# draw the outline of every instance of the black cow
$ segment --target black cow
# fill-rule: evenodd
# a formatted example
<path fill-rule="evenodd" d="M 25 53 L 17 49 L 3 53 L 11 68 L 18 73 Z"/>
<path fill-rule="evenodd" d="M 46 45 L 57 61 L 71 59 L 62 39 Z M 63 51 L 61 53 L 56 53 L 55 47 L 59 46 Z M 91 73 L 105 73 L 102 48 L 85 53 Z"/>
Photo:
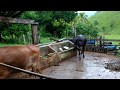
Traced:
<path fill-rule="evenodd" d="M 78 35 L 74 38 L 69 40 L 74 43 L 75 50 L 76 49 L 77 49 L 79 53 L 79 59 L 81 59 L 81 55 L 83 54 L 83 58 L 85 58 L 84 52 L 86 43 L 87 41 L 86 37 L 83 35 Z"/>

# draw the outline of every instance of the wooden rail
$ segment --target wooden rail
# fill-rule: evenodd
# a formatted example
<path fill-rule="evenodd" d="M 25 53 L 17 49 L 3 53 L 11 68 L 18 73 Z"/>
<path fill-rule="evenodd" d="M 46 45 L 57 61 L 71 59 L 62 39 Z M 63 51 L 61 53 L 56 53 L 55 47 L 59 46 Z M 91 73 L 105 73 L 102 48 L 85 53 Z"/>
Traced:
<path fill-rule="evenodd" d="M 15 69 L 15 70 L 23 72 L 29 74 L 34 75 L 40 77 L 40 79 L 56 79 L 58 78 L 53 78 L 46 75 L 41 74 L 33 72 L 26 70 L 16 67 L 2 63 L 0 63 L 0 65 L 13 69 Z"/>
<path fill-rule="evenodd" d="M 7 23 L 16 23 L 29 24 L 38 24 L 38 22 L 33 21 L 35 20 L 24 19 L 20 19 L 16 18 L 6 17 L 0 16 L 0 22 Z"/>
<path fill-rule="evenodd" d="M 53 40 L 57 42 L 63 42 L 61 41 L 66 40 L 66 38 L 63 38 L 58 40 L 54 38 L 50 37 L 50 40 Z"/>
<path fill-rule="evenodd" d="M 115 41 L 120 42 L 120 39 L 102 39 L 105 41 Z"/>
<path fill-rule="evenodd" d="M 38 44 L 38 33 L 37 35 L 38 31 L 38 24 L 40 23 L 36 22 L 35 21 L 35 20 L 24 19 L 14 18 L 8 17 L 0 16 L 0 22 L 5 23 L 12 23 L 25 24 L 31 24 L 32 32 L 32 43 L 34 44 Z"/>

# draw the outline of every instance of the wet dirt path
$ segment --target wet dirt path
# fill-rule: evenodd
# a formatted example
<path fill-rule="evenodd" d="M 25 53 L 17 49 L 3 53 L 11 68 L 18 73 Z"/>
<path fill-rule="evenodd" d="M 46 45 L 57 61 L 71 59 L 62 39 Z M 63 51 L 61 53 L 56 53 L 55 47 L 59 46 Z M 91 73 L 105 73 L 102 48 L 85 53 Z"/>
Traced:
<path fill-rule="evenodd" d="M 85 57 L 84 59 L 82 58 L 79 62 L 79 58 L 78 56 L 74 57 L 73 57 L 58 64 L 58 66 L 52 66 L 48 68 L 43 70 L 42 73 L 43 74 L 53 77 L 60 79 L 120 79 L 120 72 L 114 71 L 112 71 L 109 69 L 104 68 L 106 67 L 106 63 L 117 62 L 115 61 L 120 61 L 120 59 L 115 57 L 115 56 L 103 54 L 101 53 L 90 52 L 86 51 L 85 53 Z"/>

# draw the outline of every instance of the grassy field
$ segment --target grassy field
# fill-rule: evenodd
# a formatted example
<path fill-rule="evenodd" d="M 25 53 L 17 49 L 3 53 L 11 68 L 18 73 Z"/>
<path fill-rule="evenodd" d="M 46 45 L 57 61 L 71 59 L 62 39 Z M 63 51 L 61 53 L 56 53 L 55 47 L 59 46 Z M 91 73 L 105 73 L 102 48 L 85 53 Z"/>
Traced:
<path fill-rule="evenodd" d="M 93 23 L 96 19 L 98 23 L 97 26 L 97 27 L 101 28 L 99 31 L 99 35 L 102 36 L 104 36 L 105 39 L 120 39 L 120 11 L 102 11 L 98 13 L 97 13 L 89 18 L 89 21 Z"/>
<path fill-rule="evenodd" d="M 109 35 L 101 35 L 106 39 L 119 39 L 120 41 L 120 35 L 111 34 Z"/>
<path fill-rule="evenodd" d="M 47 38 L 44 37 L 39 38 L 41 39 L 40 42 L 41 44 L 53 42 L 55 41 L 51 40 L 50 41 L 50 37 L 45 37 Z"/>
<path fill-rule="evenodd" d="M 113 34 L 118 35 L 116 34 L 120 35 L 119 31 L 120 33 L 120 11 L 100 11 L 102 12 L 97 13 L 89 18 L 89 21 L 93 23 L 95 20 L 98 22 L 97 27 L 102 28 L 99 30 L 100 32 L 106 34 L 104 33 L 109 34 Z"/>
<path fill-rule="evenodd" d="M 50 37 L 41 37 L 40 40 L 40 44 L 42 44 L 54 42 L 54 40 L 50 40 Z M 11 44 L 0 43 L 0 47 L 7 46 L 11 46 L 20 45 L 24 45 L 22 44 L 13 44 L 15 43 Z M 57 38 L 56 38 L 56 39 L 60 40 Z"/>
<path fill-rule="evenodd" d="M 0 43 L 0 47 L 9 46 L 21 45 L 23 44 L 10 44 Z"/>
<path fill-rule="evenodd" d="M 107 35 L 102 34 L 101 36 L 103 36 L 105 40 L 106 39 L 113 39 L 120 40 L 120 35 L 111 34 Z M 114 45 L 118 45 L 120 42 L 112 41 L 113 46 Z"/>

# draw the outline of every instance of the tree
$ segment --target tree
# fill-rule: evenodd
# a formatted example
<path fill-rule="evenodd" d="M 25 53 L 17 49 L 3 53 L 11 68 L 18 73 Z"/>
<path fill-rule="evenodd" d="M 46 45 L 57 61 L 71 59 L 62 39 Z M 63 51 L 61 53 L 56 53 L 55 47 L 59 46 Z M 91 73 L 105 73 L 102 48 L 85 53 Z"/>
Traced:
<path fill-rule="evenodd" d="M 80 13 L 74 20 L 74 25 L 76 26 L 77 30 L 77 34 L 81 34 L 92 37 L 96 37 L 98 34 L 97 35 L 98 31 L 98 28 L 95 26 L 98 24 L 96 20 L 94 24 L 93 24 L 88 21 L 90 20 L 88 20 L 86 15 L 84 14 L 86 13 Z"/>
<path fill-rule="evenodd" d="M 7 27 L 8 29 L 9 24 L 4 23 L 0 23 L 0 42 L 4 42 L 4 38 L 2 36 L 3 32 Z"/>
<path fill-rule="evenodd" d="M 97 26 L 98 25 L 98 21 L 96 19 L 94 22 L 94 26 Z"/>
<path fill-rule="evenodd" d="M 38 21 L 40 24 L 40 26 L 44 26 L 45 28 L 45 32 L 47 33 L 51 33 L 49 34 L 54 35 L 55 32 L 56 34 L 60 39 L 62 35 L 62 34 L 66 28 L 67 27 L 67 23 L 68 23 L 74 19 L 76 17 L 77 13 L 74 12 L 76 11 L 37 11 L 36 13 L 38 14 L 38 18 L 40 18 L 35 21 Z"/>
<path fill-rule="evenodd" d="M 20 18 L 25 19 L 30 19 L 34 20 L 39 23 L 38 28 L 38 33 L 41 34 L 41 35 L 46 37 L 46 36 L 50 37 L 48 36 L 54 36 L 55 32 L 56 33 L 56 37 L 62 38 L 61 37 L 64 35 L 65 31 L 69 31 L 70 28 L 71 30 L 70 26 L 71 28 L 71 24 L 69 24 L 76 16 L 77 15 L 76 11 L 27 11 L 23 13 L 22 13 L 20 17 Z M 14 37 L 18 37 L 23 34 L 26 35 L 28 34 L 26 33 L 30 31 L 30 26 L 28 25 L 15 24 L 11 24 L 5 25 L 1 24 L 0 31 L 0 41 L 1 41 L 6 37 L 10 38 L 8 39 L 13 39 Z"/>

